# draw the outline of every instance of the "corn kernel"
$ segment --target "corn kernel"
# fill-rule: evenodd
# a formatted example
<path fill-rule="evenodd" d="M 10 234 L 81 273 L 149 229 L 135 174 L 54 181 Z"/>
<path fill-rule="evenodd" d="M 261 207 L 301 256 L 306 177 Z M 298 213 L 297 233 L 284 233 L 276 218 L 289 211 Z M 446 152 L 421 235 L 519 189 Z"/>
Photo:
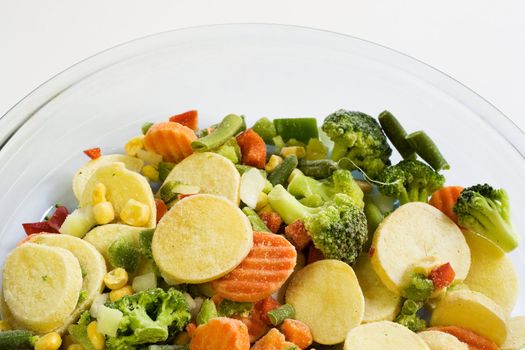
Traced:
<path fill-rule="evenodd" d="M 269 173 L 273 172 L 274 169 L 283 162 L 283 158 L 280 157 L 280 156 L 273 154 L 272 154 L 268 162 L 265 167 L 265 170 Z"/>
<path fill-rule="evenodd" d="M 297 175 L 301 175 L 303 174 L 302 171 L 296 168 L 297 169 L 294 169 L 288 178 L 288 182 L 291 182 Z"/>
<path fill-rule="evenodd" d="M 100 225 L 107 224 L 114 220 L 115 216 L 114 209 L 111 203 L 106 201 L 105 202 L 101 202 L 93 206 L 92 210 L 96 223 Z"/>
<path fill-rule="evenodd" d="M 141 227 L 146 225 L 149 220 L 151 214 L 148 206 L 134 199 L 129 199 L 124 206 L 120 213 L 120 217 L 123 222 L 129 225 Z"/>
<path fill-rule="evenodd" d="M 300 146 L 289 146 L 287 147 L 283 147 L 281 150 L 281 155 L 286 158 L 287 156 L 294 155 L 299 159 L 305 157 L 306 153 L 306 151 L 304 147 Z"/>
<path fill-rule="evenodd" d="M 66 349 L 69 350 L 86 350 L 79 344 L 73 344 L 69 345 Z"/>
<path fill-rule="evenodd" d="M 147 165 L 142 168 L 142 174 L 150 180 L 155 182 L 159 180 L 159 172 L 151 165 Z"/>
<path fill-rule="evenodd" d="M 97 183 L 93 191 L 92 196 L 92 204 L 95 205 L 106 201 L 106 186 L 102 183 Z"/>
<path fill-rule="evenodd" d="M 259 195 L 256 205 L 255 210 L 260 210 L 267 205 L 268 205 L 269 201 L 268 200 L 268 196 L 266 193 L 262 192 Z"/>
<path fill-rule="evenodd" d="M 124 148 L 127 155 L 132 156 L 136 156 L 139 150 L 143 149 L 143 143 L 144 135 L 142 135 L 134 137 L 127 142 Z"/>
<path fill-rule="evenodd" d="M 128 274 L 126 270 L 122 268 L 119 267 L 112 270 L 105 274 L 104 278 L 104 282 L 107 287 L 113 290 L 119 289 L 123 287 L 127 284 L 128 280 Z"/>
<path fill-rule="evenodd" d="M 62 340 L 60 336 L 57 332 L 51 332 L 39 338 L 36 342 L 34 346 L 34 350 L 57 350 L 61 347 Z"/>
<path fill-rule="evenodd" d="M 92 321 L 87 327 L 87 335 L 89 340 L 93 346 L 94 350 L 104 350 L 105 348 L 105 336 L 97 330 L 97 323 L 96 321 Z"/>
<path fill-rule="evenodd" d="M 9 324 L 4 320 L 0 320 L 0 332 L 10 330 L 11 328 Z"/>
<path fill-rule="evenodd" d="M 128 295 L 132 295 L 133 294 L 133 290 L 131 286 L 127 285 L 119 289 L 112 290 L 109 294 L 109 299 L 113 302 L 120 299 L 121 298 Z"/>
<path fill-rule="evenodd" d="M 273 210 L 272 208 L 269 204 L 267 205 L 262 208 L 258 210 L 257 209 L 257 214 L 261 215 L 263 213 L 268 212 L 272 212 Z"/>

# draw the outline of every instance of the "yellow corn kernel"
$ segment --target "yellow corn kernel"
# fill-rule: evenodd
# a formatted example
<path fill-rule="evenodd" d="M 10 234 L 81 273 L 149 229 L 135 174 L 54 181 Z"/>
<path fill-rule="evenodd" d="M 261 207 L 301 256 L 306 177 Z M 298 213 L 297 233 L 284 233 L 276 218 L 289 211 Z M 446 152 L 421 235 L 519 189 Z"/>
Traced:
<path fill-rule="evenodd" d="M 187 332 L 181 332 L 176 336 L 174 341 L 174 345 L 186 345 L 190 343 L 191 339 L 191 338 Z"/>
<path fill-rule="evenodd" d="M 11 328 L 9 324 L 4 320 L 0 320 L 0 332 L 4 331 L 11 330 Z"/>
<path fill-rule="evenodd" d="M 281 148 L 281 155 L 286 158 L 288 156 L 292 155 L 296 155 L 297 158 L 304 158 L 306 154 L 306 151 L 304 147 L 300 146 L 290 146 L 286 147 Z"/>
<path fill-rule="evenodd" d="M 57 350 L 61 347 L 62 340 L 60 336 L 57 332 L 51 332 L 39 338 L 36 342 L 34 346 L 34 350 Z"/>
<path fill-rule="evenodd" d="M 93 191 L 92 196 L 92 204 L 95 205 L 106 201 L 106 186 L 102 183 L 97 183 Z"/>
<path fill-rule="evenodd" d="M 105 348 L 105 336 L 97 330 L 97 323 L 96 321 L 92 321 L 87 327 L 87 335 L 89 340 L 93 346 L 94 350 L 104 350 Z"/>
<path fill-rule="evenodd" d="M 120 299 L 121 298 L 128 295 L 132 295 L 133 294 L 133 290 L 131 286 L 127 285 L 123 287 L 118 289 L 112 290 L 109 294 L 109 299 L 113 302 Z"/>
<path fill-rule="evenodd" d="M 100 225 L 107 224 L 114 220 L 115 216 L 114 209 L 111 203 L 106 201 L 94 205 L 92 209 L 94 218 L 95 218 L 96 223 Z"/>
<path fill-rule="evenodd" d="M 104 277 L 104 282 L 107 287 L 113 290 L 119 289 L 123 287 L 127 284 L 128 280 L 128 274 L 126 270 L 122 268 L 119 267 L 112 270 L 106 273 Z"/>
<path fill-rule="evenodd" d="M 134 226 L 140 227 L 145 226 L 148 222 L 151 214 L 148 206 L 134 199 L 129 199 L 124 206 L 120 213 L 120 217 L 123 222 L 129 225 Z"/>
<path fill-rule="evenodd" d="M 157 169 L 156 169 L 151 165 L 147 165 L 143 167 L 141 173 L 151 181 L 158 181 L 159 179 L 159 173 Z"/>
<path fill-rule="evenodd" d="M 302 172 L 302 171 L 296 168 L 297 169 L 294 169 L 288 178 L 288 182 L 290 182 L 298 175 L 304 174 Z"/>
<path fill-rule="evenodd" d="M 257 212 L 260 216 L 262 213 L 268 212 L 272 212 L 273 210 L 272 208 L 269 204 L 267 205 L 262 208 L 258 210 L 257 211 Z"/>
<path fill-rule="evenodd" d="M 73 344 L 69 345 L 66 349 L 69 350 L 86 350 L 79 344 Z"/>
<path fill-rule="evenodd" d="M 268 162 L 265 167 L 265 170 L 269 173 L 273 172 L 274 169 L 283 162 L 283 158 L 277 155 L 273 154 L 270 158 Z"/>
<path fill-rule="evenodd" d="M 139 150 L 143 149 L 143 141 L 144 137 L 145 136 L 142 135 L 134 137 L 127 142 L 124 148 L 127 155 L 132 156 L 136 156 Z"/>
<path fill-rule="evenodd" d="M 260 210 L 267 205 L 268 205 L 269 201 L 268 200 L 268 196 L 266 193 L 262 192 L 259 195 L 256 205 L 255 210 Z"/>
<path fill-rule="evenodd" d="M 62 348 L 65 349 L 69 350 L 71 346 L 76 345 L 80 346 L 80 344 L 77 344 L 76 340 L 70 335 L 67 335 L 63 337 L 62 342 Z M 77 350 L 83 350 L 82 348 L 78 348 L 77 346 Z M 75 347 L 73 347 L 72 350 L 75 350 Z"/>

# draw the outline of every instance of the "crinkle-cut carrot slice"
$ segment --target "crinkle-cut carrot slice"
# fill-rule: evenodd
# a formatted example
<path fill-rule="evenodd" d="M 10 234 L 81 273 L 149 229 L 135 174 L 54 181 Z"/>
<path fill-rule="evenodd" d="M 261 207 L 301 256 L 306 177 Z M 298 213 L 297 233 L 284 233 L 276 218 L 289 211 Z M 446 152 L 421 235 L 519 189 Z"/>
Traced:
<path fill-rule="evenodd" d="M 458 222 L 457 216 L 453 210 L 453 206 L 454 206 L 460 194 L 464 187 L 458 186 L 448 186 L 440 189 L 433 193 L 428 203 L 435 207 L 441 211 L 445 214 L 457 224 Z"/>
<path fill-rule="evenodd" d="M 173 122 L 163 122 L 152 125 L 144 137 L 144 146 L 146 150 L 154 152 L 162 156 L 166 160 L 172 162 L 179 162 L 186 157 L 192 154 L 191 142 L 197 139 L 193 130 L 181 124 Z"/>
<path fill-rule="evenodd" d="M 190 346 L 190 350 L 250 350 L 249 334 L 245 324 L 239 320 L 225 317 L 218 317 L 210 320 L 205 324 L 199 326 L 193 331 Z"/>
<path fill-rule="evenodd" d="M 254 244 L 248 256 L 230 273 L 212 283 L 213 287 L 217 294 L 229 300 L 247 302 L 255 302 L 263 299 L 269 296 L 280 288 L 292 273 L 296 263 L 297 253 L 294 247 L 282 236 L 270 233 L 258 232 L 254 232 Z"/>
<path fill-rule="evenodd" d="M 500 349 L 497 344 L 479 334 L 467 329 L 461 327 L 455 326 L 440 326 L 436 327 L 431 327 L 426 330 L 434 330 L 444 332 L 452 335 L 462 342 L 466 343 L 469 347 L 469 350 L 498 350 Z"/>
<path fill-rule="evenodd" d="M 291 348 L 296 344 L 289 342 L 285 340 L 285 336 L 275 328 L 272 328 L 267 334 L 254 344 L 251 350 L 285 350 Z"/>

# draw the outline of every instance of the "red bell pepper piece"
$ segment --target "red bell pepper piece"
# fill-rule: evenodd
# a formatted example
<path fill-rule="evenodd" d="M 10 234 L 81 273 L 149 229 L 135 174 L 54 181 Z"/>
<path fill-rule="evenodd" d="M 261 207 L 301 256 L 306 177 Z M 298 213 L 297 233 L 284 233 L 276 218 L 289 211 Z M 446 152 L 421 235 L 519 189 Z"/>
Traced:
<path fill-rule="evenodd" d="M 89 157 L 92 159 L 96 159 L 100 157 L 101 157 L 101 149 L 97 147 L 98 148 L 93 148 L 82 151 Z"/>
<path fill-rule="evenodd" d="M 169 120 L 171 122 L 176 122 L 185 126 L 195 131 L 198 127 L 198 111 L 196 110 L 192 110 L 170 117 Z"/>
<path fill-rule="evenodd" d="M 435 289 L 439 289 L 450 286 L 454 280 L 455 276 L 455 272 L 450 264 L 451 263 L 447 263 L 434 268 L 427 277 L 433 281 Z"/>

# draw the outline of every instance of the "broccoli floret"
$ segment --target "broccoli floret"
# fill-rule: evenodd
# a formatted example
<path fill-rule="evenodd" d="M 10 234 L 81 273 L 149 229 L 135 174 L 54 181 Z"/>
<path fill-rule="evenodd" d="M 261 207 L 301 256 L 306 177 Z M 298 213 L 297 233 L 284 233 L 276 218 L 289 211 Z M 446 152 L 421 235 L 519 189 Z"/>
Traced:
<path fill-rule="evenodd" d="M 360 112 L 349 111 L 341 109 L 331 114 L 325 118 L 322 129 L 334 143 L 331 158 L 334 160 L 338 160 L 344 157 L 351 159 L 353 163 L 364 171 L 369 177 L 374 178 L 387 166 L 391 164 L 389 160 L 392 150 L 388 144 L 387 139 L 378 122 L 370 116 Z"/>
<path fill-rule="evenodd" d="M 408 299 L 404 303 L 402 307 L 401 311 L 394 321 L 408 328 L 414 332 L 418 332 L 424 330 L 426 327 L 426 321 L 420 318 L 417 313 L 424 305 L 424 303 Z"/>
<path fill-rule="evenodd" d="M 307 198 L 316 195 L 320 196 L 324 202 L 334 197 L 335 194 L 340 193 L 346 194 L 353 199 L 355 205 L 362 209 L 364 205 L 363 198 L 364 194 L 359 186 L 353 178 L 350 171 L 340 169 L 335 171 L 332 176 L 324 180 L 316 180 L 301 173 L 294 176 L 288 187 L 288 192 L 297 197 L 298 198 Z"/>
<path fill-rule="evenodd" d="M 493 242 L 506 252 L 510 252 L 518 246 L 519 240 L 519 236 L 513 229 L 510 219 L 510 212 L 508 195 L 504 189 L 495 189 L 487 184 L 483 184 L 466 188 L 462 191 L 455 204 L 452 210 L 458 215 L 458 221 L 461 226 L 471 230 L 485 237 Z"/>
<path fill-rule="evenodd" d="M 135 246 L 131 239 L 127 237 L 121 237 L 113 242 L 108 249 L 108 255 L 109 261 L 113 267 L 122 267 L 128 272 L 132 273 L 136 271 L 140 260 L 141 254 L 139 248 Z"/>
<path fill-rule="evenodd" d="M 416 274 L 412 276 L 407 287 L 402 292 L 403 297 L 416 301 L 424 301 L 429 298 L 434 290 L 434 286 L 433 282 L 422 274 Z"/>
<path fill-rule="evenodd" d="M 116 337 L 107 337 L 106 346 L 108 350 L 114 350 L 135 349 L 141 344 L 163 342 L 171 335 L 182 330 L 185 325 L 190 321 L 191 317 L 188 304 L 183 294 L 172 288 L 167 291 L 159 288 L 146 290 L 132 295 L 122 297 L 118 301 L 108 303 L 106 306 L 119 310 L 123 313 L 123 318 L 120 323 Z"/>
<path fill-rule="evenodd" d="M 435 191 L 444 186 L 445 179 L 444 176 L 438 173 L 427 165 L 417 160 L 413 160 L 408 159 L 402 161 L 395 165 L 387 167 L 379 174 L 377 186 L 380 192 L 387 196 L 399 199 L 401 205 L 410 202 L 428 202 L 428 197 Z"/>
<path fill-rule="evenodd" d="M 248 302 L 237 302 L 226 299 L 224 299 L 219 304 L 217 312 L 219 316 L 226 317 L 231 317 L 236 315 L 238 316 L 247 317 L 250 313 L 254 303 Z"/>
<path fill-rule="evenodd" d="M 359 256 L 367 239 L 367 222 L 363 210 L 356 206 L 352 198 L 344 194 L 336 194 L 332 199 L 325 202 L 323 206 L 316 208 L 306 207 L 280 185 L 277 185 L 268 195 L 270 205 L 283 219 L 288 225 L 299 219 L 303 221 L 306 229 L 310 235 L 315 246 L 322 251 L 326 258 L 340 260 L 350 264 Z"/>

